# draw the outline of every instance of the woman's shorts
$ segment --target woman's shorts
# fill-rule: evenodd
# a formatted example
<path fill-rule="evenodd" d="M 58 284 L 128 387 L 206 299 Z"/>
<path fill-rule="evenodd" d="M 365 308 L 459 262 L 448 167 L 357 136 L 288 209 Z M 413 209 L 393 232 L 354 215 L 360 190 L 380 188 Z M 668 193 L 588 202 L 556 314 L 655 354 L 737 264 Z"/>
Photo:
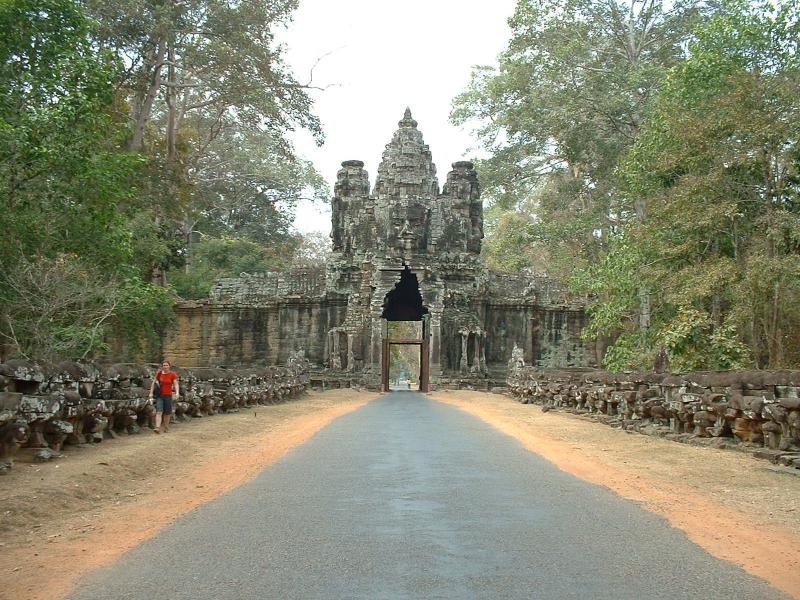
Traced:
<path fill-rule="evenodd" d="M 168 415 L 172 414 L 173 410 L 172 404 L 172 400 L 171 396 L 158 396 L 156 400 L 156 412 L 162 412 Z"/>

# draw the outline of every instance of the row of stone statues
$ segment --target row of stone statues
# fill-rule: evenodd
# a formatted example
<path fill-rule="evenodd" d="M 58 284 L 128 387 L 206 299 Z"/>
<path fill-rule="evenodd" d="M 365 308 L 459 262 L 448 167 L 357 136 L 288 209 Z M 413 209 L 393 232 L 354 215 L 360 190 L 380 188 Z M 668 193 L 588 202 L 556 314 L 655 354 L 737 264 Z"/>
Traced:
<path fill-rule="evenodd" d="M 679 375 L 646 373 L 616 374 L 600 371 L 567 371 L 545 370 L 523 365 L 521 360 L 511 360 L 509 366 L 508 384 L 511 394 L 522 402 L 542 405 L 544 409 L 559 408 L 576 413 L 597 415 L 597 419 L 628 430 L 721 447 L 732 446 L 752 449 L 757 454 L 781 464 L 800 468 L 800 371 L 744 371 L 693 373 Z"/>
<path fill-rule="evenodd" d="M 11 360 L 0 364 L 0 475 L 12 467 L 14 457 L 20 447 L 33 448 L 35 460 L 47 460 L 60 451 L 63 444 L 79 444 L 94 443 L 123 434 L 134 434 L 153 425 L 155 409 L 148 400 L 149 390 L 156 365 L 126 364 L 97 365 L 92 363 L 64 362 L 52 366 L 23 360 Z M 286 365 L 246 369 L 199 368 L 195 369 L 175 369 L 181 379 L 180 394 L 174 406 L 176 419 L 183 420 L 234 411 L 242 407 L 258 404 L 275 404 L 297 395 L 308 387 L 309 377 L 308 362 L 301 351 L 290 358 Z"/>

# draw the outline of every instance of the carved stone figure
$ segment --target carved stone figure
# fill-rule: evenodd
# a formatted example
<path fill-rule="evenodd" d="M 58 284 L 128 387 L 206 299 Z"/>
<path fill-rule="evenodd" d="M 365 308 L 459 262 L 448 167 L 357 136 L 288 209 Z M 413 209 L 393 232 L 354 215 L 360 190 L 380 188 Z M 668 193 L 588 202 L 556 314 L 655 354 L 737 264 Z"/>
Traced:
<path fill-rule="evenodd" d="M 0 474 L 5 474 L 13 465 L 13 461 L 20 446 L 24 445 L 28 441 L 29 429 L 25 423 L 19 421 L 15 421 L 6 424 L 0 427 Z"/>
<path fill-rule="evenodd" d="M 569 371 L 542 369 L 531 366 L 512 366 L 510 361 L 507 381 L 509 392 L 523 404 L 537 403 L 548 409 L 560 409 L 589 415 L 613 426 L 716 447 L 737 446 L 755 451 L 782 464 L 800 466 L 800 371 L 741 371 L 714 373 L 691 373 L 682 375 L 645 373 L 623 374 L 581 370 Z"/>
<path fill-rule="evenodd" d="M 4 391 L 0 391 L 0 475 L 12 467 L 14 457 L 21 446 L 31 449 L 33 461 L 47 461 L 61 456 L 60 452 L 64 444 L 100 443 L 107 436 L 113 438 L 121 434 L 135 434 L 152 425 L 154 407 L 147 402 L 146 392 L 154 370 L 145 365 L 114 364 L 102 369 L 87 364 L 63 363 L 45 377 L 45 367 L 26 361 L 10 361 L 0 364 Z M 297 350 L 285 366 L 245 370 L 201 369 L 182 372 L 188 385 L 182 386 L 180 399 L 176 404 L 185 415 L 206 416 L 225 410 L 234 411 L 243 406 L 282 401 L 301 394 L 309 386 L 309 365 L 302 350 Z"/>

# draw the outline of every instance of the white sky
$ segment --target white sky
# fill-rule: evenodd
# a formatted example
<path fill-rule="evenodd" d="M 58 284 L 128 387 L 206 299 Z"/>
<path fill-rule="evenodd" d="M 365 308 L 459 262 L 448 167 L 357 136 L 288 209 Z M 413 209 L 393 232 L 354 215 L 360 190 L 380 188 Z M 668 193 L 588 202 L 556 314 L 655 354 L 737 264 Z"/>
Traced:
<path fill-rule="evenodd" d="M 316 114 L 321 118 L 326 137 L 326 144 L 318 149 L 307 134 L 299 133 L 294 140 L 299 154 L 313 162 L 332 189 L 341 162 L 350 159 L 363 160 L 373 185 L 382 153 L 403 115 L 405 107 L 409 106 L 432 152 L 440 184 L 444 181 L 451 163 L 471 154 L 470 150 L 475 144 L 469 133 L 450 124 L 448 118 L 452 99 L 467 87 L 473 64 L 494 64 L 496 55 L 504 49 L 510 34 L 506 21 L 512 14 L 517 0 L 468 1 L 460 0 L 301 0 L 293 22 L 281 38 L 288 48 L 287 58 L 299 82 L 306 83 L 311 68 L 318 59 L 327 54 L 314 70 L 313 85 L 330 86 L 323 92 L 313 92 Z M 329 205 L 302 203 L 298 208 L 295 226 L 301 231 L 330 231 Z"/>

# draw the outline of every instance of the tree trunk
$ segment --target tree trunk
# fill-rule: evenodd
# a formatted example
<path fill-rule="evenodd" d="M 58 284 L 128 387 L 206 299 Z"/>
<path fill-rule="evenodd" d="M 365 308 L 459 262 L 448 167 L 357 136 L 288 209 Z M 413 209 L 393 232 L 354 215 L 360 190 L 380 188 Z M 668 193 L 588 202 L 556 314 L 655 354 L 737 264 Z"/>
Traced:
<path fill-rule="evenodd" d="M 713 329 L 715 330 L 719 328 L 722 324 L 721 305 L 721 297 L 719 292 L 715 291 L 712 295 L 711 302 L 711 313 Z"/>
<path fill-rule="evenodd" d="M 717 286 L 714 286 L 714 291 L 711 298 L 711 313 L 713 330 L 717 330 L 722 325 L 722 309 L 721 305 L 722 303 L 721 296 Z M 712 260 L 719 260 L 720 250 L 719 237 L 714 237 L 712 244 Z"/>
<path fill-rule="evenodd" d="M 173 164 L 176 160 L 176 103 L 177 95 L 176 78 L 175 55 L 174 41 L 170 39 L 168 46 L 167 54 L 169 63 L 167 80 L 168 84 L 166 91 L 166 98 L 168 110 L 167 129 L 166 133 L 167 145 L 167 161 Z"/>
<path fill-rule="evenodd" d="M 158 285 L 162 287 L 166 287 L 165 273 L 159 264 L 153 264 L 150 273 L 150 283 Z M 157 209 L 155 210 L 154 224 L 155 228 L 158 229 L 160 225 L 161 219 Z"/>
<path fill-rule="evenodd" d="M 150 118 L 155 100 L 161 85 L 161 75 L 167 46 L 165 33 L 161 33 L 158 37 L 155 50 L 151 53 L 149 63 L 145 67 L 147 85 L 146 89 L 139 90 L 136 96 L 133 113 L 133 133 L 129 145 L 129 150 L 139 151 L 143 148 L 145 127 Z"/>
<path fill-rule="evenodd" d="M 183 231 L 186 242 L 186 252 L 184 266 L 184 271 L 187 275 L 191 272 L 193 260 L 193 228 L 196 222 L 192 222 L 188 217 L 184 220 L 183 227 Z"/>
<path fill-rule="evenodd" d="M 780 320 L 780 310 L 781 288 L 780 282 L 776 282 L 774 287 L 772 307 L 770 313 L 769 340 L 769 368 L 780 368 L 783 364 L 783 354 L 782 331 Z"/>

